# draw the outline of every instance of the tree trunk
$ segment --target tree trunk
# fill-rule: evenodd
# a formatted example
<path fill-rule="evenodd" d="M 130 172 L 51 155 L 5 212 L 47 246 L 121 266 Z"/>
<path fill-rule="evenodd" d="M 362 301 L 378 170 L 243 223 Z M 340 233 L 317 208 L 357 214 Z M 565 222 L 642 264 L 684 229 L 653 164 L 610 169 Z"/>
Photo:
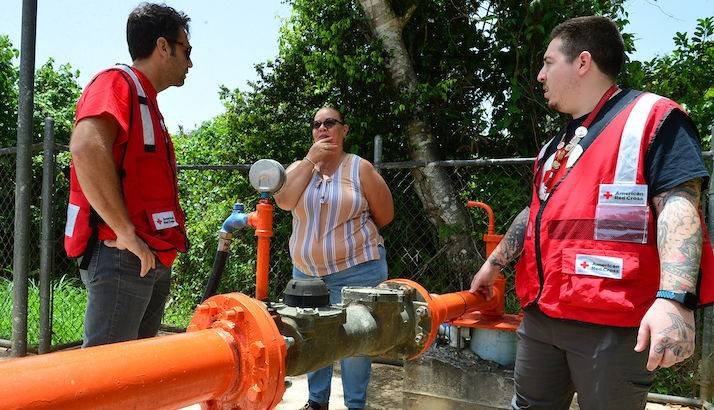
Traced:
<path fill-rule="evenodd" d="M 438 231 L 448 259 L 449 267 L 462 279 L 474 273 L 475 266 L 483 260 L 476 250 L 468 229 L 470 218 L 463 203 L 454 191 L 450 178 L 444 169 L 430 164 L 412 171 L 415 182 L 416 191 L 432 223 Z M 392 82 L 400 90 L 407 93 L 415 90 L 417 83 L 416 75 L 402 38 L 402 28 L 408 18 L 404 20 L 396 16 L 386 0 L 358 0 L 369 20 L 374 34 L 381 39 L 385 49 L 389 54 L 387 65 Z M 432 131 L 429 125 L 415 114 L 407 125 L 410 155 L 412 159 L 430 162 L 438 160 L 438 155 L 434 147 Z"/>

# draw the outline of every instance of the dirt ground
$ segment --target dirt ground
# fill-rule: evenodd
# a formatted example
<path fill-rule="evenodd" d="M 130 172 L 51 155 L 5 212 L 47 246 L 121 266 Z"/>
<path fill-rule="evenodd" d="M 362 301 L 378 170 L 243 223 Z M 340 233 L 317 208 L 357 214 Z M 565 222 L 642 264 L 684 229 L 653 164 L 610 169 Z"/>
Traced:
<path fill-rule="evenodd" d="M 402 408 L 403 371 L 402 367 L 374 363 L 372 371 L 372 376 L 368 391 L 368 410 L 393 410 Z M 288 377 L 292 384 L 286 391 L 281 402 L 275 410 L 300 410 L 307 400 L 307 381 L 306 376 Z M 339 375 L 339 368 L 336 367 L 332 382 L 330 410 L 346 410 L 343 401 L 341 382 Z M 648 403 L 646 410 L 696 410 L 692 407 L 673 405 L 665 405 L 654 403 Z M 577 409 L 576 405 L 573 409 Z"/>
<path fill-rule="evenodd" d="M 375 410 L 390 410 L 402 408 L 402 397 L 403 367 L 379 364 L 373 364 L 372 375 L 368 391 L 368 409 Z M 276 410 L 296 410 L 301 408 L 307 400 L 308 394 L 307 379 L 305 375 L 287 378 L 292 384 L 286 391 Z M 340 377 L 339 366 L 336 366 L 332 381 L 331 390 L 330 410 L 345 410 L 342 391 L 342 386 Z"/>

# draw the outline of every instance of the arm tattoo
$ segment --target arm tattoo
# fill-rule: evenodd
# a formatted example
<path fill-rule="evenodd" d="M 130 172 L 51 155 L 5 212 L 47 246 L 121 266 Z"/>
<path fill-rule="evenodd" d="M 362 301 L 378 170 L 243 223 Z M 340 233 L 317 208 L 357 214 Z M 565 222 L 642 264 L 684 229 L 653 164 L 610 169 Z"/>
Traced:
<path fill-rule="evenodd" d="M 693 292 L 696 285 L 702 249 L 702 231 L 699 213 L 700 187 L 701 179 L 695 179 L 678 186 L 653 198 L 653 202 L 657 216 L 657 242 L 660 259 L 661 273 L 660 288 L 669 290 Z"/>
<path fill-rule="evenodd" d="M 507 264 L 520 255 L 523 250 L 525 236 L 525 232 L 529 215 L 529 207 L 525 207 L 516 217 L 501 241 L 488 260 L 500 269 L 503 269 Z"/>

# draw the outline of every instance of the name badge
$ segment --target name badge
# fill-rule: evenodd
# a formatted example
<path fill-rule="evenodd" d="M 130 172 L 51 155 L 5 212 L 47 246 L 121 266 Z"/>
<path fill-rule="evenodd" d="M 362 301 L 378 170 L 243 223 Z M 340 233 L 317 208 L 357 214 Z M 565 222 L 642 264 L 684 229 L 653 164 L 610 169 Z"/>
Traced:
<path fill-rule="evenodd" d="M 623 258 L 601 256 L 597 255 L 576 254 L 575 263 L 575 274 L 589 275 L 617 279 L 622 279 L 623 269 Z"/>
<path fill-rule="evenodd" d="M 609 205 L 647 205 L 648 189 L 648 185 L 632 184 L 600 184 L 599 191 L 598 204 Z"/>
<path fill-rule="evenodd" d="M 152 222 L 156 230 L 161 230 L 166 229 L 177 226 L 179 225 L 176 221 L 175 215 L 173 211 L 164 211 L 166 212 L 152 213 Z"/>

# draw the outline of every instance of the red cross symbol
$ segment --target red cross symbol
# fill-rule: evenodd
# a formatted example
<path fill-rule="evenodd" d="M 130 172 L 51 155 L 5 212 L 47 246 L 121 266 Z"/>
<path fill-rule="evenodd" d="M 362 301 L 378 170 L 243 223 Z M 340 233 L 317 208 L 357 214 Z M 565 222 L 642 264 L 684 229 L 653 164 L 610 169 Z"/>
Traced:
<path fill-rule="evenodd" d="M 162 224 L 162 220 L 159 218 L 157 218 L 156 222 L 159 226 L 160 225 Z"/>
<path fill-rule="evenodd" d="M 611 191 L 606 191 L 604 195 L 604 196 L 608 201 L 613 195 L 609 192 Z"/>
<path fill-rule="evenodd" d="M 581 264 L 581 265 L 583 269 L 588 269 L 586 268 L 590 265 L 586 262 L 588 261 L 583 261 Z"/>

